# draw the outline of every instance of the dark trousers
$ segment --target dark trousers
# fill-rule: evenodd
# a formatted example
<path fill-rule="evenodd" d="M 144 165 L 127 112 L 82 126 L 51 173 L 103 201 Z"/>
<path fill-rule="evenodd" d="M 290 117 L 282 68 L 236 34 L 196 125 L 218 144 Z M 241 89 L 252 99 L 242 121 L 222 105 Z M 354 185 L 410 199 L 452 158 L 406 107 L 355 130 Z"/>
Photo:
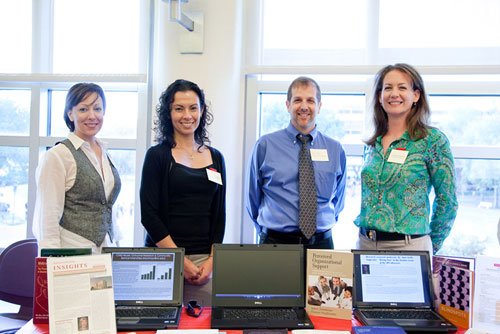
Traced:
<path fill-rule="evenodd" d="M 301 233 L 291 233 L 279 232 L 265 228 L 262 228 L 261 232 L 259 235 L 259 244 L 303 244 L 305 249 L 334 249 L 334 246 L 332 238 L 331 230 L 319 233 L 314 234 L 310 239 L 305 238 Z"/>

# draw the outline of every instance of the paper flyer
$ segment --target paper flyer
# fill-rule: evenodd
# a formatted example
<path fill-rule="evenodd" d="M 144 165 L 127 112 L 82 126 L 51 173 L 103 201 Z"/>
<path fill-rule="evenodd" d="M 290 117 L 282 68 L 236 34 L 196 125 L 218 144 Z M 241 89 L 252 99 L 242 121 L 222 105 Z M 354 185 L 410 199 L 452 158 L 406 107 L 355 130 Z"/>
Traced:
<path fill-rule="evenodd" d="M 490 331 L 494 333 L 500 333 L 500 258 L 480 255 L 476 257 L 475 270 L 475 291 L 473 299 L 474 308 L 473 309 L 473 328 L 481 329 Z"/>
<path fill-rule="evenodd" d="M 80 334 L 92 333 L 107 334 L 116 333 L 116 325 L 112 275 L 110 254 L 102 254 L 104 255 L 64 257 L 47 257 L 47 274 L 49 309 L 49 331 L 53 334 L 71 333 Z"/>

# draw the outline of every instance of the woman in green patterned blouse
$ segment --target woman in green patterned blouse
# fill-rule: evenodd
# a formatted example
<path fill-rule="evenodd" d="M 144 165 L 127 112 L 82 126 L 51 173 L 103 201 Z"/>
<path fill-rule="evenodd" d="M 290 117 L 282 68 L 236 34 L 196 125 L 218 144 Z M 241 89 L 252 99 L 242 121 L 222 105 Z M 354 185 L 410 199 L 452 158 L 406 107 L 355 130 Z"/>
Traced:
<path fill-rule="evenodd" d="M 361 174 L 362 180 L 362 198 L 361 211 L 354 223 L 361 228 L 357 248 L 364 249 L 401 249 L 428 250 L 431 254 L 438 251 L 449 234 L 456 216 L 458 205 L 456 195 L 454 162 L 448 139 L 442 132 L 428 125 L 430 111 L 421 76 L 414 68 L 406 64 L 396 64 L 384 67 L 377 73 L 373 100 L 375 133 L 367 140 L 364 155 L 364 162 Z M 431 209 L 429 195 L 432 187 L 436 195 L 432 207 L 432 216 L 429 220 Z"/>

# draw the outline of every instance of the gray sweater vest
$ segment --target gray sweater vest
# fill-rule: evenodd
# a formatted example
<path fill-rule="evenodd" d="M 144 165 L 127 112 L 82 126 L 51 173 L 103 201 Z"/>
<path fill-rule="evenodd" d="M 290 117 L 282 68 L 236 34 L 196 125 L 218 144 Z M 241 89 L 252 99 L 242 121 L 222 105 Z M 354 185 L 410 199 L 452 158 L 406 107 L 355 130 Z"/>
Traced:
<path fill-rule="evenodd" d="M 70 141 L 67 139 L 62 142 L 71 152 L 76 162 L 77 169 L 75 182 L 72 188 L 67 191 L 65 195 L 65 201 L 63 214 L 59 223 L 62 227 L 87 239 L 93 242 L 99 247 L 104 240 L 106 233 L 109 233 L 111 241 L 113 240 L 112 213 L 112 207 L 119 193 L 121 186 L 120 178 L 116 169 L 110 161 L 111 168 L 114 179 L 114 185 L 110 195 L 109 202 L 106 198 L 103 184 L 100 176 L 84 152 L 80 149 L 76 150 Z"/>

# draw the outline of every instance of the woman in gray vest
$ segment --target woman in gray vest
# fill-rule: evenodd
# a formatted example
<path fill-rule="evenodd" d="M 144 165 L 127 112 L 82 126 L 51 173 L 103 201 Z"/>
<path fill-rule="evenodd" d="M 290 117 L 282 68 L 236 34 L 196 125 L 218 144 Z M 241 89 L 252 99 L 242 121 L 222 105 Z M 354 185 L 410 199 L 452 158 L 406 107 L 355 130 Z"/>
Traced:
<path fill-rule="evenodd" d="M 39 248 L 92 248 L 94 254 L 100 253 L 102 247 L 115 245 L 115 231 L 112 220 L 112 207 L 119 193 L 121 184 L 119 176 L 107 153 L 104 144 L 95 137 L 102 127 L 106 104 L 104 93 L 101 87 L 92 83 L 79 83 L 71 87 L 66 97 L 66 104 L 64 112 L 64 119 L 71 132 L 66 139 L 57 144 L 46 153 L 37 171 L 37 192 L 33 225 L 33 232 L 38 240 Z"/>

